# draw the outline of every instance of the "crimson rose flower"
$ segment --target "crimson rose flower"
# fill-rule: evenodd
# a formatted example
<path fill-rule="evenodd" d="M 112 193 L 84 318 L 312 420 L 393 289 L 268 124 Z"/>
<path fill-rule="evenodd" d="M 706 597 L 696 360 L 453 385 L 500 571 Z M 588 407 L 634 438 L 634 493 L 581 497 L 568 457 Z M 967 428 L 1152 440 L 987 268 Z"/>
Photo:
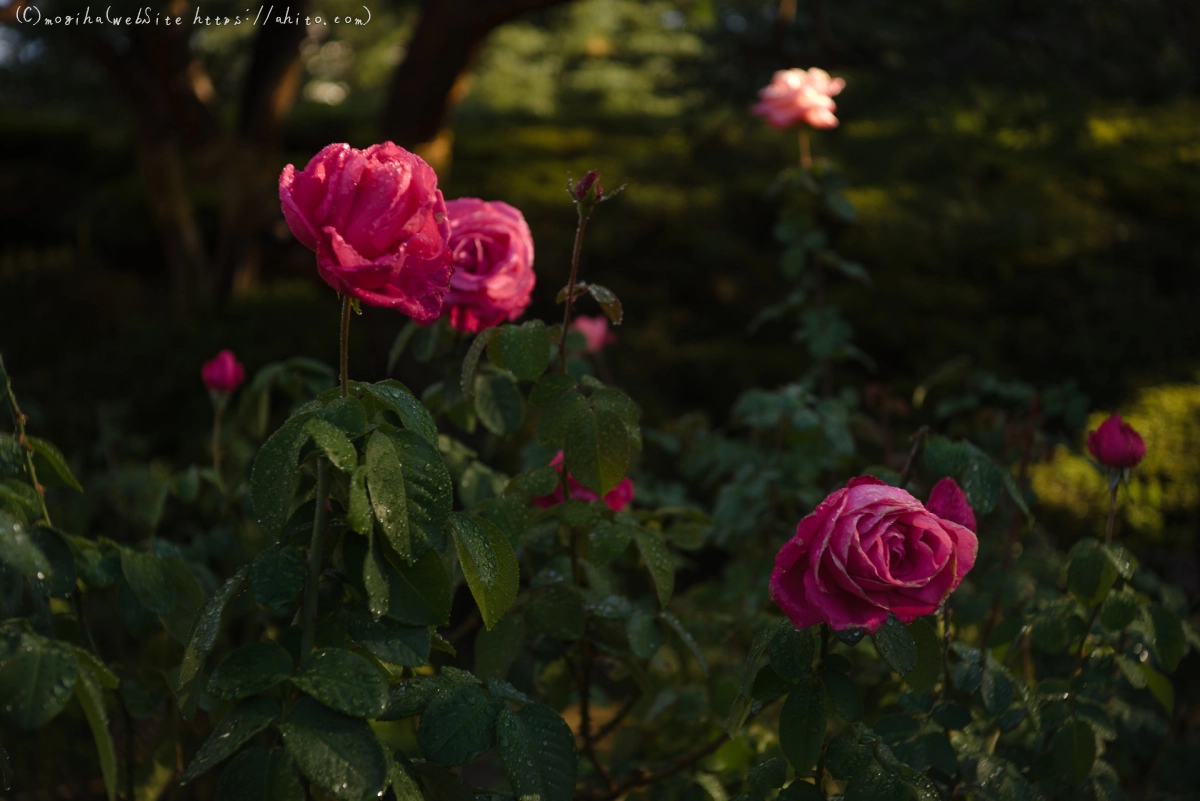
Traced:
<path fill-rule="evenodd" d="M 300 242 L 316 253 L 320 277 L 340 293 L 371 305 L 395 308 L 419 322 L 431 322 L 439 316 L 454 266 L 447 244 L 449 233 L 445 204 L 433 169 L 419 157 L 388 141 L 361 151 L 342 143 L 325 146 L 300 173 L 289 163 L 279 179 L 280 200 L 288 226 Z"/>
<path fill-rule="evenodd" d="M 909 493 L 870 476 L 862 476 L 831 494 L 798 524 L 796 535 L 779 551 L 770 583 L 771 596 L 797 628 L 805 628 L 824 621 L 836 630 L 860 628 L 872 633 L 893 614 L 904 623 L 937 610 L 974 564 L 977 550 L 977 536 L 964 526 L 930 511 Z"/>
<path fill-rule="evenodd" d="M 534 249 L 531 232 L 521 212 L 506 203 L 496 201 L 488 202 L 475 198 L 460 198 L 446 203 L 450 226 L 449 244 L 453 257 L 455 268 L 445 300 L 451 325 L 459 331 L 474 333 L 507 320 L 515 320 L 528 307 L 535 282 L 533 267 Z"/>
<path fill-rule="evenodd" d="M 604 503 L 615 512 L 621 512 L 634 499 L 634 486 L 630 478 L 625 478 L 604 496 Z M 576 478 L 568 473 L 568 484 L 571 499 L 589 502 L 599 500 L 599 495 L 581 484 Z M 531 499 L 540 508 L 548 508 L 563 502 L 563 494 L 560 482 L 552 494 Z M 549 465 L 561 474 L 563 467 L 563 452 L 559 451 Z"/>
<path fill-rule="evenodd" d="M 1118 469 L 1133 468 L 1144 458 L 1146 451 L 1144 440 L 1135 429 L 1123 421 L 1120 416 L 1114 414 L 1104 421 L 1096 431 L 1089 433 L 1087 440 L 1088 450 L 1100 463 L 1108 467 Z"/>
<path fill-rule="evenodd" d="M 217 356 L 202 365 L 201 373 L 202 381 L 211 394 L 226 395 L 233 393 L 243 382 L 245 377 L 244 367 L 236 358 L 231 350 L 226 349 L 219 352 Z"/>

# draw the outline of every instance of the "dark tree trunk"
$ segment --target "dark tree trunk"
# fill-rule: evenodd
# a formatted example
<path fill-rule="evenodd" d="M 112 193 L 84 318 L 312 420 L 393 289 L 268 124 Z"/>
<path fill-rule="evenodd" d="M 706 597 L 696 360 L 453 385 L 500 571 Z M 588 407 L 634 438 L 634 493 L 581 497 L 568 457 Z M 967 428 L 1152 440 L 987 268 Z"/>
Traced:
<path fill-rule="evenodd" d="M 467 69 L 489 33 L 497 26 L 528 12 L 561 4 L 567 0 L 426 0 L 406 57 L 393 74 L 383 114 L 382 126 L 384 137 L 410 149 L 435 138 L 444 125 L 452 104 L 453 89 L 460 75 Z"/>

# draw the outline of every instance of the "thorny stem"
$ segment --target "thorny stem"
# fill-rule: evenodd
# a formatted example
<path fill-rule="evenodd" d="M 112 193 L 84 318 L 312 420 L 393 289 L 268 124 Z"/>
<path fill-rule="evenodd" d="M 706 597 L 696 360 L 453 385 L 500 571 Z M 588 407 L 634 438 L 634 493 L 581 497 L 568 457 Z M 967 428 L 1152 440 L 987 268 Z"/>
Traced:
<path fill-rule="evenodd" d="M 723 733 L 711 742 L 655 771 L 648 771 L 644 768 L 638 769 L 630 776 L 618 783 L 614 789 L 594 799 L 594 801 L 614 801 L 633 789 L 654 784 L 687 768 L 714 752 L 730 739 L 728 733 Z"/>
<path fill-rule="evenodd" d="M 943 684 L 942 697 L 948 698 L 951 686 L 951 672 L 949 662 L 949 655 L 951 640 L 951 628 L 950 628 L 952 612 L 949 605 L 947 601 L 944 606 L 943 629 Z M 982 647 L 986 648 L 986 644 Z"/>
<path fill-rule="evenodd" d="M 1105 544 L 1111 544 L 1114 528 L 1115 516 L 1117 505 L 1117 497 L 1119 486 L 1119 481 L 1111 481 L 1110 500 L 1110 506 L 1107 519 Z"/>
<path fill-rule="evenodd" d="M 45 488 L 38 482 L 36 470 L 33 459 L 33 447 L 27 443 L 25 429 L 26 417 L 19 408 L 2 356 L 0 356 L 0 375 L 4 380 L 4 389 L 6 397 L 13 419 L 17 434 L 17 440 L 24 456 L 26 469 L 30 480 L 37 492 L 41 506 L 42 518 L 48 526 L 52 525 L 51 519 L 45 500 Z"/>
<path fill-rule="evenodd" d="M 629 696 L 617 712 L 614 717 L 592 734 L 592 738 L 594 742 L 599 742 L 616 730 L 636 705 L 641 697 L 641 691 L 639 690 Z"/>
<path fill-rule="evenodd" d="M 580 209 L 574 243 L 571 268 L 566 293 L 564 315 L 560 344 L 561 372 L 567 373 L 567 356 L 566 345 L 573 304 L 573 297 L 580 259 L 584 232 L 588 221 L 588 216 Z M 564 498 L 565 494 L 565 469 L 564 471 Z"/>
<path fill-rule="evenodd" d="M 315 622 L 318 610 L 318 593 L 325 538 L 326 516 L 326 506 L 329 487 L 329 476 L 327 460 L 322 456 L 317 462 L 316 503 L 311 544 L 308 556 L 308 578 L 305 589 L 302 628 L 302 655 L 310 652 L 314 646 L 315 636 Z"/>
<path fill-rule="evenodd" d="M 221 459 L 220 436 L 222 420 L 228 397 L 223 395 L 215 401 L 213 425 L 211 441 L 211 451 L 213 470 L 219 487 L 224 491 L 224 486 L 221 473 Z"/>
<path fill-rule="evenodd" d="M 809 136 L 807 128 L 800 126 L 798 133 L 798 137 L 800 166 L 806 171 L 812 168 L 812 163 Z"/>
<path fill-rule="evenodd" d="M 342 297 L 340 340 L 340 381 L 342 397 L 348 397 L 348 385 L 349 334 L 351 307 L 351 298 L 347 295 Z"/>
<path fill-rule="evenodd" d="M 584 638 L 581 642 L 582 656 L 580 670 L 580 732 L 584 751 L 611 792 L 617 790 L 617 784 L 611 773 L 602 763 L 595 751 L 595 741 L 591 731 L 590 704 L 591 673 L 594 665 L 594 656 L 590 643 Z"/>
<path fill-rule="evenodd" d="M 910 438 L 912 445 L 901 472 L 898 485 L 902 488 L 906 485 L 910 477 L 916 458 L 924 444 L 925 440 L 929 433 L 929 426 L 921 426 Z"/>

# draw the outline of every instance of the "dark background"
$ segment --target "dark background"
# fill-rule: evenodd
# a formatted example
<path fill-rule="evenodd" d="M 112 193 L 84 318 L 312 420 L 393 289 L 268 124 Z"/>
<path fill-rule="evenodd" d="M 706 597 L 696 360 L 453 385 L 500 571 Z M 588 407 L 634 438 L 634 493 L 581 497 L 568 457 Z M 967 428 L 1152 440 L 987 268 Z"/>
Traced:
<path fill-rule="evenodd" d="M 747 335 L 747 322 L 781 293 L 770 183 L 797 156 L 794 133 L 769 130 L 748 108 L 775 68 L 818 65 L 848 80 L 837 102 L 841 128 L 813 136 L 814 154 L 832 160 L 847 174 L 859 220 L 837 234 L 837 248 L 872 272 L 873 288 L 846 283 L 834 295 L 879 369 L 846 368 L 845 380 L 891 384 L 902 397 L 946 361 L 962 356 L 999 376 L 1046 384 L 1074 376 L 1098 408 L 1115 408 L 1143 387 L 1195 380 L 1200 322 L 1200 106 L 1197 102 L 1200 6 L 1188 0 L 690 2 L 686 0 L 453 0 L 373 4 L 368 26 L 34 26 L 16 23 L 17 0 L 9 0 L 0 32 L 0 347 L 36 426 L 81 460 L 98 459 L 96 441 L 119 430 L 136 434 L 144 455 L 203 462 L 209 415 L 198 366 L 221 347 L 232 347 L 250 369 L 296 354 L 336 361 L 337 300 L 282 222 L 274 184 L 284 163 L 302 164 L 331 140 L 363 147 L 388 137 L 423 154 L 438 168 L 445 195 L 502 199 L 524 210 L 535 235 L 539 281 L 531 315 L 555 317 L 554 295 L 566 279 L 574 214 L 563 189 L 568 175 L 598 167 L 606 187 L 629 184 L 623 196 L 602 208 L 588 234 L 582 275 L 613 288 L 626 303 L 626 321 L 607 359 L 618 381 L 643 405 L 650 425 L 698 409 L 720 423 L 739 391 L 796 379 L 808 366 L 785 325 Z M 370 308 L 354 326 L 352 373 L 365 381 L 381 377 L 402 316 Z M 310 13 L 364 13 L 349 0 L 300 0 Z M 431 378 L 406 359 L 396 373 L 419 392 Z M 44 0 L 42 15 L 82 13 L 84 4 Z M 192 19 L 196 8 L 178 0 L 151 10 Z M 244 13 L 238 3 L 205 2 L 204 14 Z"/>

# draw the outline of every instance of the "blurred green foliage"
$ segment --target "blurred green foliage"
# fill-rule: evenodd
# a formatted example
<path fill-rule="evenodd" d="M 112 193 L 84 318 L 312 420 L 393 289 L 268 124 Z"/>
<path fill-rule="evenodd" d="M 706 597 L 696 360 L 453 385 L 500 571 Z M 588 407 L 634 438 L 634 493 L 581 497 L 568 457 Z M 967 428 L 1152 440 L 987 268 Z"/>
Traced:
<path fill-rule="evenodd" d="M 642 402 L 650 422 L 698 409 L 719 422 L 744 387 L 784 385 L 807 372 L 777 323 L 747 334 L 750 319 L 779 293 L 774 203 L 766 193 L 779 164 L 795 159 L 795 141 L 747 113 L 755 92 L 778 67 L 820 65 L 849 80 L 838 100 L 841 128 L 814 137 L 814 154 L 842 166 L 859 216 L 854 227 L 830 232 L 840 252 L 871 271 L 871 288 L 848 282 L 831 291 L 876 371 L 849 363 L 837 369 L 901 396 L 956 356 L 997 375 L 1051 384 L 1071 375 L 1099 403 L 1114 406 L 1141 386 L 1189 379 L 1195 371 L 1200 293 L 1200 165 L 1196 11 L 1184 0 L 964 4 L 940 0 L 885 5 L 871 0 L 799 3 L 793 23 L 780 33 L 777 3 L 758 0 L 577 0 L 501 26 L 479 56 L 450 128 L 452 152 L 441 178 L 446 195 L 502 198 L 525 211 L 537 241 L 540 282 L 531 313 L 545 315 L 566 270 L 571 235 L 561 190 L 567 176 L 593 168 L 629 191 L 588 235 L 587 272 L 622 296 L 628 313 L 610 360 L 614 377 Z M 80 452 L 99 428 L 136 418 L 145 453 L 203 453 L 202 409 L 195 367 L 220 346 L 233 346 L 252 368 L 297 352 L 333 362 L 331 338 L 302 321 L 323 304 L 310 258 L 279 225 L 265 237 L 260 284 L 242 288 L 200 318 L 181 325 L 167 308 L 164 262 L 132 152 L 133 129 L 104 73 L 78 54 L 69 35 L 0 27 L 0 195 L 0 340 L 38 399 L 68 452 Z M 414 3 L 372 6 L 372 24 L 313 27 L 302 44 L 303 72 L 278 163 L 303 162 L 328 141 L 375 142 L 384 89 L 415 25 Z M 217 107 L 228 116 L 247 60 L 251 29 L 197 29 L 194 46 L 211 80 Z M 187 167 L 202 227 L 213 238 L 222 202 L 218 152 L 189 156 Z M 388 347 L 404 320 L 376 314 L 356 331 L 355 361 L 382 377 Z M 434 378 L 409 364 L 402 377 L 418 388 Z M 358 9 L 348 0 L 321 4 L 327 15 Z M 179 403 L 198 414 L 165 413 Z M 102 396 L 96 408 L 75 400 Z"/>

